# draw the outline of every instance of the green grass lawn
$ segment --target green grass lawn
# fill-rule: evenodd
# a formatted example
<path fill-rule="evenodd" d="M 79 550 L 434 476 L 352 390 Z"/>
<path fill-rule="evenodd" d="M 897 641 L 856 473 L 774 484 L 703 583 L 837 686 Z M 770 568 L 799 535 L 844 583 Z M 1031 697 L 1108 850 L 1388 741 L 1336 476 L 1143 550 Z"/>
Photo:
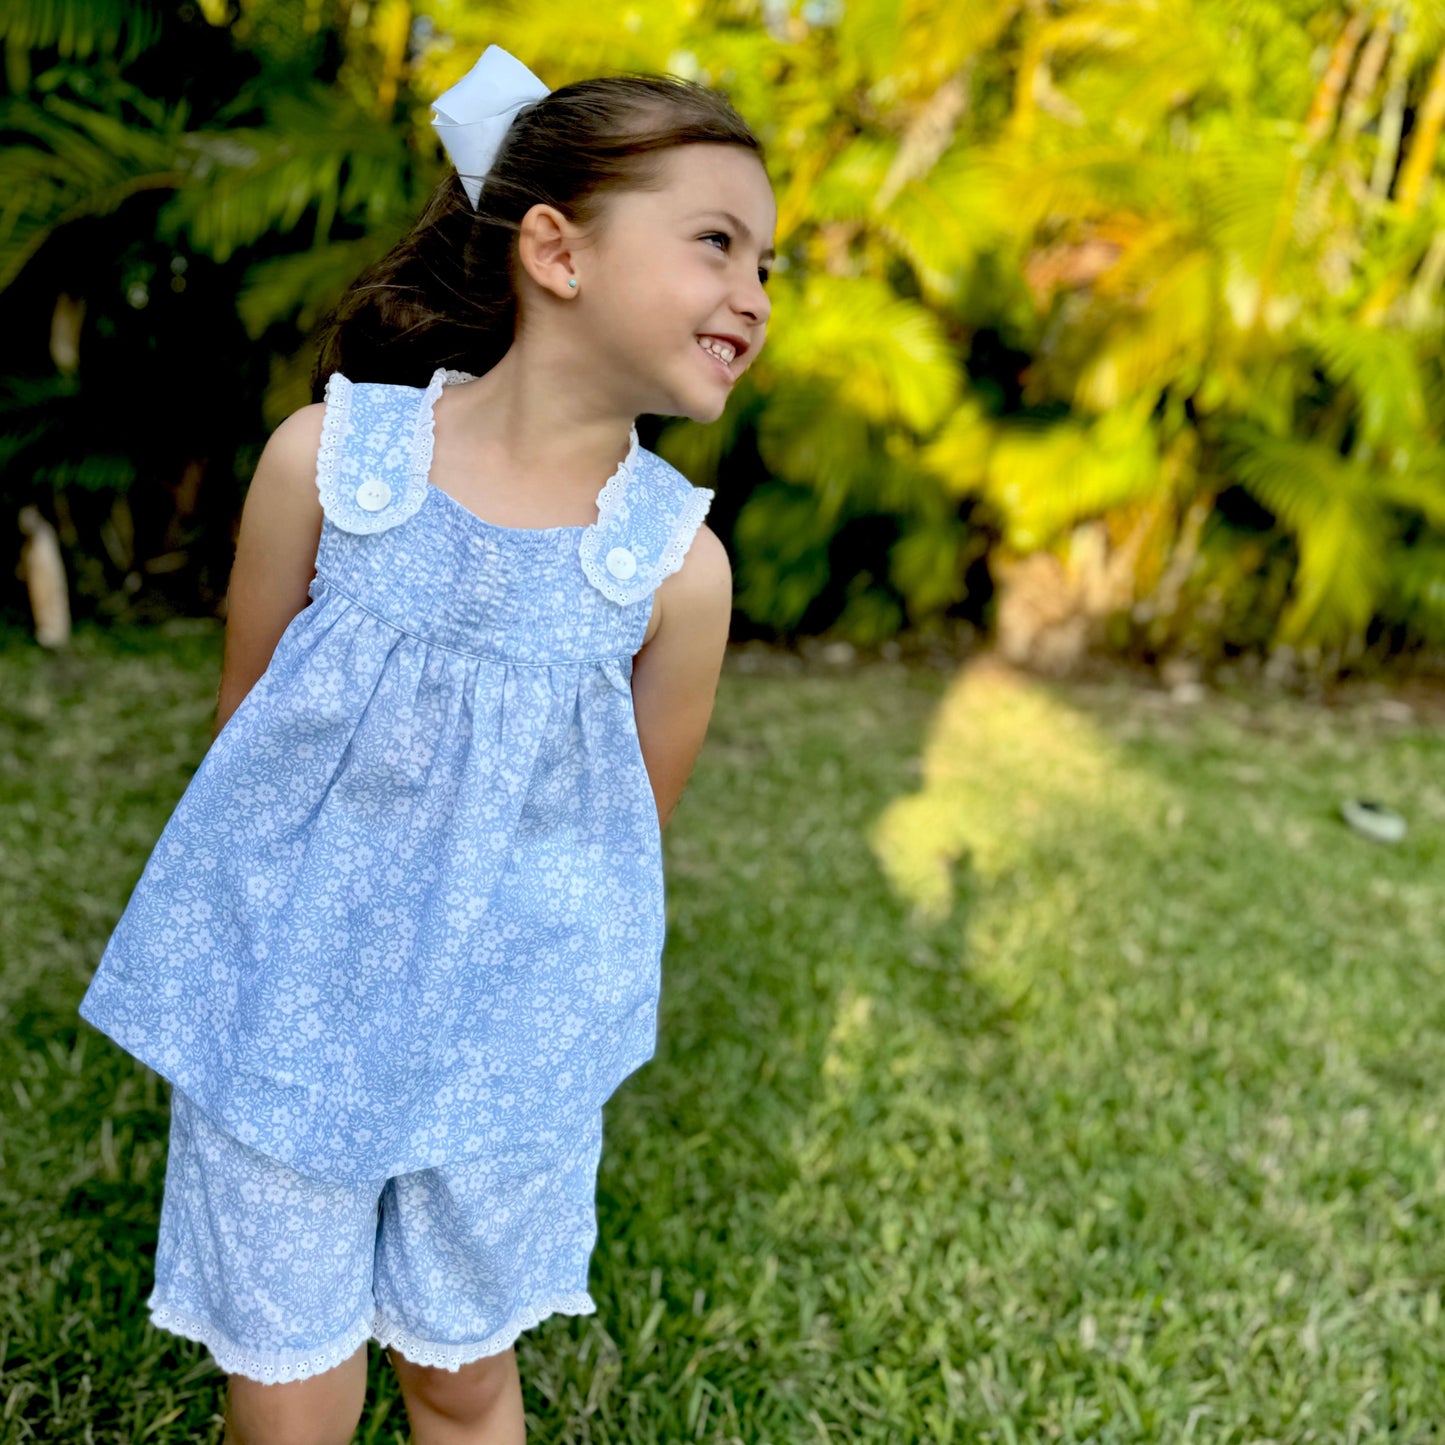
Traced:
<path fill-rule="evenodd" d="M 1062 685 L 880 662 L 843 670 L 741 650 L 730 657 L 708 743 L 666 839 L 669 927 L 659 1053 L 608 1105 L 592 1283 L 597 1316 L 547 1321 L 518 1342 L 532 1442 L 973 1442 L 977 1441 L 1420 1442 L 1444 1439 L 1445 1085 L 1445 728 L 1396 719 L 1366 699 L 1334 709 L 1242 693 L 1185 705 L 1121 679 Z M 0 899 L 5 1027 L 0 1072 L 0 1441 L 217 1441 L 223 1380 L 201 1347 L 152 1330 L 143 1318 L 164 1168 L 166 1086 L 78 1019 L 74 1008 L 153 842 L 206 747 L 220 652 L 217 631 L 197 624 L 147 632 L 80 631 L 70 656 L 43 655 L 17 632 L 0 636 Z M 1404 811 L 1412 828 L 1401 846 L 1372 845 L 1337 819 L 1343 796 L 1373 797 Z M 371 1402 L 357 1441 L 405 1442 L 405 1418 L 389 1371 L 372 1345 Z"/>

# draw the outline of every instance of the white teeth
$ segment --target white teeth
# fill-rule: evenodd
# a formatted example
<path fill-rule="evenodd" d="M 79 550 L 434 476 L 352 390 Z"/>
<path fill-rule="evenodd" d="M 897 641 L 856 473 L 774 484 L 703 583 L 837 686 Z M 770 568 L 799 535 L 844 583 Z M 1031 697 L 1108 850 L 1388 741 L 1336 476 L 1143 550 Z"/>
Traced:
<path fill-rule="evenodd" d="M 698 343 L 703 349 L 716 356 L 726 364 L 730 364 L 736 354 L 734 348 L 726 343 L 709 338 L 698 337 Z"/>

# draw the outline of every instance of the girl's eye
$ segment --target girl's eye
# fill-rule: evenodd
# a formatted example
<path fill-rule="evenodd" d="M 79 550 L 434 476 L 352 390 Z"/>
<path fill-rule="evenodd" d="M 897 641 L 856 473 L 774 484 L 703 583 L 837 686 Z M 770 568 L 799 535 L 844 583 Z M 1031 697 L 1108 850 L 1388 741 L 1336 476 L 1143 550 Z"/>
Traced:
<path fill-rule="evenodd" d="M 731 244 L 731 236 L 724 232 L 706 233 L 701 239 L 707 241 L 717 236 L 725 243 L 722 249 L 727 250 Z M 760 283 L 766 286 L 771 274 L 769 270 L 760 268 L 758 274 Z"/>

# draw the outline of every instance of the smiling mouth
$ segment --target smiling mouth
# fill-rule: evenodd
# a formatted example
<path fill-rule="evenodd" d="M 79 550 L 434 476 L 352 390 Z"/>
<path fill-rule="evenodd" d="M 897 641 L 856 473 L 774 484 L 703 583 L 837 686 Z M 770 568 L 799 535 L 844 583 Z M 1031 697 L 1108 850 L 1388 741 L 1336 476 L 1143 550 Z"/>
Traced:
<path fill-rule="evenodd" d="M 730 365 L 724 362 L 717 356 L 700 348 L 698 349 L 704 361 L 714 373 L 731 383 L 737 379 Z"/>
<path fill-rule="evenodd" d="M 738 364 L 746 347 L 731 347 L 733 354 L 731 361 L 726 361 L 708 346 L 704 345 L 701 338 L 696 339 L 698 348 L 711 368 L 721 377 L 725 378 L 730 386 L 741 372 L 734 369 Z"/>

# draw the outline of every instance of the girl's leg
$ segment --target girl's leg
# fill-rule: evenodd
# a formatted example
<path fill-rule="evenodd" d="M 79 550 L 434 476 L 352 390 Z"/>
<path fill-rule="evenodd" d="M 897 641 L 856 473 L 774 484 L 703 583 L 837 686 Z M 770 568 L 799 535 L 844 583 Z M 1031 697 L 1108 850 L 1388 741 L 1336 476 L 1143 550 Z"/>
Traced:
<path fill-rule="evenodd" d="M 521 1386 L 514 1347 L 465 1365 L 455 1372 L 414 1363 L 394 1349 L 388 1351 L 400 1384 L 413 1435 L 413 1445 L 524 1445 L 525 1429 Z"/>
<path fill-rule="evenodd" d="M 172 1090 L 171 1142 L 156 1250 L 154 1289 L 147 1304 L 157 1327 L 205 1344 L 228 1379 L 227 1445 L 343 1445 L 351 1439 L 364 1404 L 367 1364 L 366 1344 L 376 1312 L 371 1288 L 380 1192 L 384 1182 L 359 1186 L 311 1180 L 243 1144 L 220 1128 L 180 1089 Z"/>
<path fill-rule="evenodd" d="M 526 1425 L 514 1343 L 519 1333 L 553 1314 L 586 1315 L 597 1308 L 588 1291 L 589 1260 L 596 1239 L 595 1184 L 603 1134 L 600 1110 L 563 1138 L 548 1159 L 491 1154 L 389 1178 L 382 1193 L 373 1287 L 377 1307 L 373 1335 L 390 1352 L 413 1428 L 415 1445 L 524 1445 Z"/>
<path fill-rule="evenodd" d="M 237 1374 L 229 1375 L 224 1445 L 349 1445 L 360 1419 L 365 1400 L 367 1377 L 367 1349 L 365 1345 L 339 1366 L 314 1376 L 284 1383 L 264 1384 Z"/>

